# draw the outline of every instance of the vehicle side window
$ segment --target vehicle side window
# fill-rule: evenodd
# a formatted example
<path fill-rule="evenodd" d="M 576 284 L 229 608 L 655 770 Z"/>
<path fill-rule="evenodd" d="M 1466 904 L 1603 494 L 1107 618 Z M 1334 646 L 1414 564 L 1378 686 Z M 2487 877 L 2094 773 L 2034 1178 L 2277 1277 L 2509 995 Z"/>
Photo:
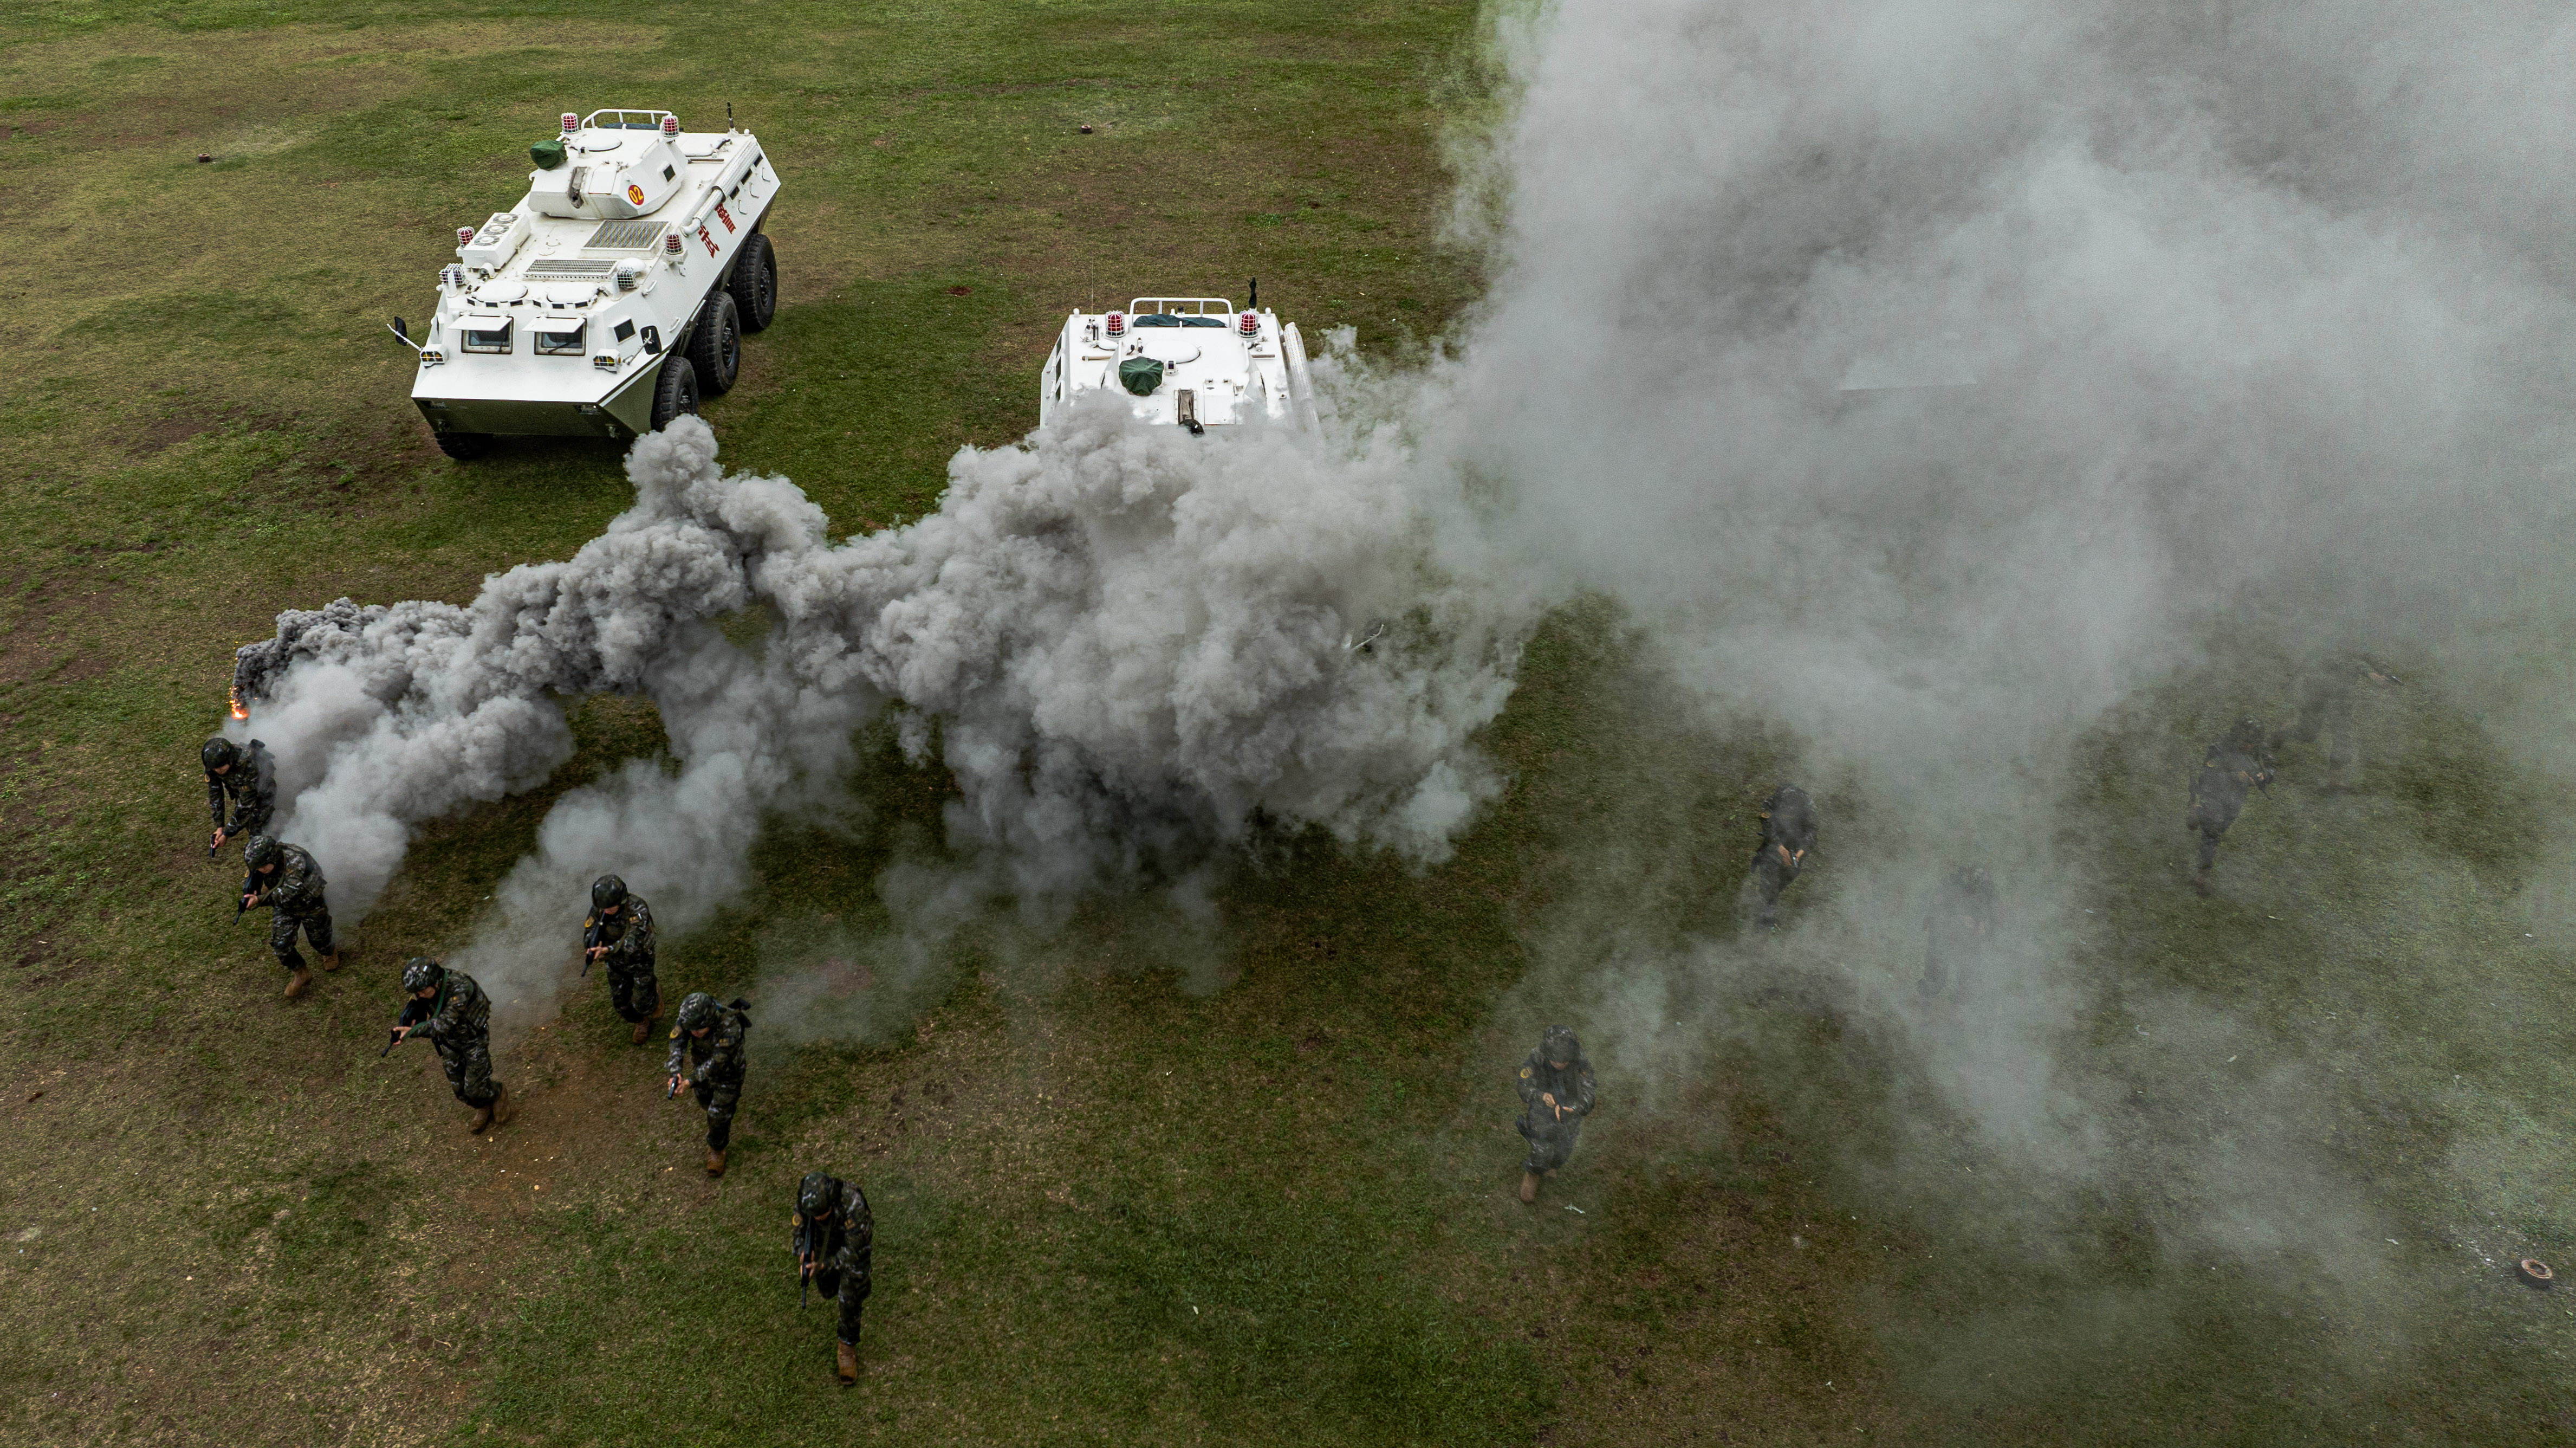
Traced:
<path fill-rule="evenodd" d="M 535 334 L 535 351 L 542 355 L 581 355 L 584 351 L 585 326 L 581 321 L 547 321 L 538 323 Z"/>
<path fill-rule="evenodd" d="M 463 351 L 507 354 L 513 350 L 513 321 L 504 318 L 496 328 L 479 327 L 469 322 L 463 332 Z"/>

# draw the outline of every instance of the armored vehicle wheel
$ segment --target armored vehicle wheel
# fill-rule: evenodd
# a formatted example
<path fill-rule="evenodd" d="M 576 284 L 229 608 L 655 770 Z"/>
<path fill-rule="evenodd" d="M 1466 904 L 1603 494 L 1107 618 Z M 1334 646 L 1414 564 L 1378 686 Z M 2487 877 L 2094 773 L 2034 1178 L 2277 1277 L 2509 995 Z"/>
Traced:
<path fill-rule="evenodd" d="M 698 385 L 694 370 L 687 358 L 675 352 L 666 357 L 658 375 L 651 418 L 652 431 L 660 431 L 679 415 L 696 415 L 699 400 Z"/>
<path fill-rule="evenodd" d="M 712 397 L 728 392 L 738 377 L 741 359 L 741 331 L 737 304 L 732 296 L 720 291 L 704 303 L 690 342 L 687 356 L 705 396 Z"/>
<path fill-rule="evenodd" d="M 738 306 L 740 330 L 747 334 L 763 331 L 773 320 L 777 301 L 778 277 L 774 251 L 764 233 L 755 232 L 745 242 L 737 258 L 729 287 L 730 293 Z"/>
<path fill-rule="evenodd" d="M 493 445 L 493 437 L 489 434 L 436 430 L 433 434 L 436 444 L 445 455 L 458 461 L 469 461 L 487 456 Z"/>

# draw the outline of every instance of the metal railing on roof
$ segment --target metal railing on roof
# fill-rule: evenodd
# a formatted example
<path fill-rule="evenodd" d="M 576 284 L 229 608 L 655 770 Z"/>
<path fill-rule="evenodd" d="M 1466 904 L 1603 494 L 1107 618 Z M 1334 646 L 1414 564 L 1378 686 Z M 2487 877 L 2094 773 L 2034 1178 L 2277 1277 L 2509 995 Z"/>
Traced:
<path fill-rule="evenodd" d="M 584 128 L 658 131 L 665 117 L 675 113 L 658 110 L 638 110 L 602 109 L 585 116 L 581 123 Z M 604 122 L 602 117 L 615 118 Z"/>

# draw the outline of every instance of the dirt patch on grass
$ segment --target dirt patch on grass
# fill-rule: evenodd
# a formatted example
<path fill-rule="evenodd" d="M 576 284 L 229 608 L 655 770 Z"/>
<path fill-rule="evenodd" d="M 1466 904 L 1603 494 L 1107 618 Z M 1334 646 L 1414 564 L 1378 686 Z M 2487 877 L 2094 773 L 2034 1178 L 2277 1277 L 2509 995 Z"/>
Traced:
<path fill-rule="evenodd" d="M 77 665 L 86 671 L 71 675 L 75 678 L 96 678 L 113 668 L 106 661 L 83 661 L 75 642 L 115 609 L 112 600 L 118 590 L 59 579 L 42 585 L 26 598 L 0 638 L 0 697 L 17 686 L 59 677 Z M 23 761 L 14 761 L 0 775 L 2 780 Z M 77 633 L 69 626 L 76 621 L 84 626 Z"/>

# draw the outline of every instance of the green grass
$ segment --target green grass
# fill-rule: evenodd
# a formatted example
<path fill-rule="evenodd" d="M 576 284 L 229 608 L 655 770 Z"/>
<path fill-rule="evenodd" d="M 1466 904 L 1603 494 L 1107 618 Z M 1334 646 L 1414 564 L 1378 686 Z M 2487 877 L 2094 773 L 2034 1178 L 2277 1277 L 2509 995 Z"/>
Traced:
<path fill-rule="evenodd" d="M 2570 1220 L 2563 921 L 2541 888 L 2563 813 L 2433 675 L 2363 704 L 2368 788 L 2343 801 L 2279 788 L 2228 837 L 2221 899 L 2188 895 L 2177 796 L 2195 745 L 2239 699 L 2278 712 L 2280 661 L 2233 649 L 2101 722 L 2051 840 L 1998 843 L 2084 884 L 2064 910 L 2072 1004 L 2043 1069 L 2132 1149 L 2062 1174 L 1982 1138 L 1864 998 L 1910 990 L 1917 943 L 1831 927 L 1749 949 L 1725 928 L 1755 800 L 1799 758 L 1794 739 L 1698 722 L 1604 609 L 1569 609 L 1530 645 L 1521 692 L 1485 741 L 1513 784 L 1446 866 L 1422 873 L 1290 839 L 1223 882 L 1212 936 L 1148 899 L 1090 900 L 1059 930 L 979 921 L 925 971 L 814 1011 L 847 1029 L 801 1046 L 765 1019 L 729 1176 L 702 1178 L 693 1124 L 594 993 L 499 1062 L 523 1112 L 489 1141 L 470 1138 L 425 1049 L 375 1058 L 401 958 L 456 945 L 557 794 L 662 746 L 649 705 L 597 698 L 573 709 L 579 756 L 540 791 L 430 825 L 340 973 L 294 1005 L 203 854 L 194 746 L 217 722 L 232 650 L 288 605 L 470 594 L 488 571 L 573 551 L 627 500 L 613 452 L 529 441 L 462 468 L 430 450 L 383 319 L 421 310 L 451 229 L 514 200 L 525 145 L 564 107 L 651 103 L 712 121 L 729 99 L 781 162 L 784 307 L 711 417 L 733 465 L 788 473 L 850 531 L 935 508 L 949 455 L 1029 427 L 1035 370 L 1065 308 L 1142 292 L 1242 290 L 1393 361 L 1415 356 L 1475 295 L 1477 259 L 1441 247 L 1440 127 L 1479 112 L 1469 7 L 961 3 L 869 13 L 777 2 L 596 20 L 596 6 L 429 4 L 25 4 L 0 12 L 0 356 L 0 956 L 0 1167 L 13 1185 L 0 1229 L 0 1439 L 34 1441 L 1713 1443 L 2549 1441 L 2576 1424 L 2564 1299 L 2515 1287 L 2469 1251 L 2564 1251 Z M 665 950 L 664 991 L 748 988 L 774 963 L 862 949 L 887 923 L 876 882 L 891 864 L 936 853 L 948 782 L 874 742 L 866 831 L 769 840 L 755 897 Z M 858 1174 L 876 1203 L 881 1243 L 861 1387 L 833 1387 L 826 1308 L 797 1309 L 784 1246 L 791 1183 L 815 1165 Z M 1537 1211 L 1518 1204 L 1508 1072 L 1551 1018 L 1593 1041 L 1608 1104 Z M 1790 897 L 1793 922 L 1872 916 L 1857 880 L 1907 850 L 1849 790 L 1812 778 L 1832 810 L 1822 864 Z M 2303 1230 L 2258 1249 L 2218 1234 L 2247 1196 Z"/>

